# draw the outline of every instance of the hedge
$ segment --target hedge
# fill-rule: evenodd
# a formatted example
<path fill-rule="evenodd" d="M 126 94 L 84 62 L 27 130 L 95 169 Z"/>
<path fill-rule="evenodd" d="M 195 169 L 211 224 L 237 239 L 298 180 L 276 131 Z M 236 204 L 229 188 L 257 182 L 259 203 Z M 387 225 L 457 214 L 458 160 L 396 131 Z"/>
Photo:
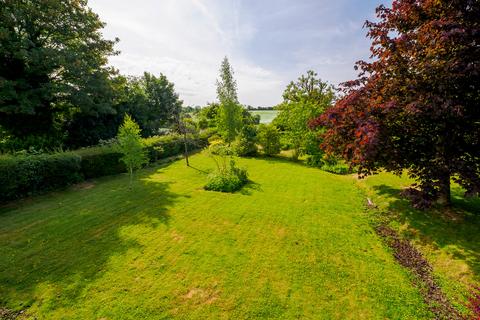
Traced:
<path fill-rule="evenodd" d="M 8 155 L 0 156 L 0 202 L 6 201 L 51 190 L 58 189 L 87 179 L 127 172 L 124 164 L 120 161 L 121 155 L 114 146 L 101 146 L 85 148 L 70 152 L 51 154 L 29 155 L 10 156 Z M 180 154 L 184 151 L 183 137 L 176 135 L 153 137 L 144 139 L 145 149 L 150 162 Z M 208 135 L 197 137 L 190 136 L 188 140 L 189 151 L 208 145 Z"/>
<path fill-rule="evenodd" d="M 81 173 L 81 157 L 73 153 L 59 153 L 57 154 L 25 155 L 17 156 L 2 156 L 0 159 L 0 201 L 4 201 L 56 189 L 58 189 L 83 180 Z"/>

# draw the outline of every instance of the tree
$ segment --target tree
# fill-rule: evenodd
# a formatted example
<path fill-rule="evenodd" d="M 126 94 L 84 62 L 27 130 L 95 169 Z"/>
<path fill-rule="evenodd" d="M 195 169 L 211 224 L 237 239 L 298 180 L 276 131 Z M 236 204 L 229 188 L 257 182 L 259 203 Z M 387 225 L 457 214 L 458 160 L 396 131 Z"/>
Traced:
<path fill-rule="evenodd" d="M 260 146 L 262 146 L 263 152 L 267 155 L 271 156 L 280 153 L 280 140 L 278 129 L 272 124 L 264 125 L 266 124 L 260 124 L 258 129 L 258 133 L 257 135 Z"/>
<path fill-rule="evenodd" d="M 0 7 L 0 18 L 1 24 L 0 43 L 0 125 L 11 135 L 18 138 L 39 137 L 54 137 L 61 141 L 63 137 L 62 127 L 75 113 L 112 113 L 110 101 L 112 93 L 110 79 L 115 72 L 112 68 L 106 67 L 108 56 L 116 53 L 112 48 L 117 40 L 113 41 L 103 39 L 101 30 L 104 26 L 97 15 L 88 8 L 86 0 L 41 1 L 23 0 L 3 0 Z"/>
<path fill-rule="evenodd" d="M 201 108 L 201 109 L 198 114 L 198 121 L 200 129 L 213 128 L 217 127 L 218 115 L 218 111 L 220 107 L 220 105 L 216 103 L 208 103 L 205 107 Z"/>
<path fill-rule="evenodd" d="M 133 174 L 136 169 L 140 168 L 143 164 L 147 163 L 147 158 L 143 146 L 140 133 L 141 131 L 138 125 L 129 115 L 125 115 L 124 121 L 122 125 L 120 126 L 117 138 L 120 151 L 123 155 L 121 160 L 126 166 L 130 176 L 130 187 L 132 186 Z"/>
<path fill-rule="evenodd" d="M 218 130 L 227 143 L 230 143 L 234 140 L 242 126 L 242 108 L 238 102 L 237 93 L 237 87 L 235 79 L 233 77 L 233 70 L 231 67 L 227 57 L 225 57 L 221 63 L 220 74 L 220 80 L 217 80 L 217 96 L 220 103 L 220 107 L 218 111 L 218 122 L 217 124 Z"/>
<path fill-rule="evenodd" d="M 467 195 L 478 195 L 480 191 L 480 65 L 480 4 L 474 0 L 428 1 L 395 0 L 390 9 L 380 5 L 377 9 L 378 22 L 365 22 L 371 42 L 372 62 L 359 61 L 356 66 L 361 71 L 358 79 L 343 84 L 344 96 L 324 116 L 311 123 L 325 125 L 327 129 L 324 146 L 328 152 L 340 154 L 351 163 L 359 166 L 359 174 L 363 176 L 374 173 L 381 168 L 399 174 L 405 169 L 419 183 L 408 192 L 417 207 L 426 207 L 434 201 L 444 205 L 450 204 L 450 182 L 452 178 L 465 188 Z"/>
<path fill-rule="evenodd" d="M 146 100 L 145 109 L 135 113 L 142 128 L 146 136 L 157 134 L 160 128 L 169 126 L 176 123 L 176 120 L 181 111 L 182 103 L 178 95 L 175 91 L 174 84 L 168 81 L 167 77 L 161 73 L 158 78 L 149 73 L 145 72 L 141 80 L 140 80 L 146 94 Z"/>
<path fill-rule="evenodd" d="M 190 166 L 189 161 L 189 152 L 188 145 L 194 142 L 188 136 L 197 133 L 197 129 L 195 124 L 191 116 L 184 109 L 183 112 L 176 115 L 176 119 L 175 130 L 182 135 L 183 139 L 184 149 L 184 155 L 187 167 Z"/>
<path fill-rule="evenodd" d="M 305 154 L 309 151 L 312 152 L 312 145 L 316 145 L 316 151 L 320 151 L 317 141 L 318 131 L 316 134 L 312 132 L 312 128 L 309 125 L 309 121 L 317 117 L 325 111 L 332 103 L 334 98 L 334 94 L 332 86 L 318 78 L 314 71 L 309 70 L 306 75 L 302 75 L 296 82 L 291 82 L 284 91 L 283 97 L 284 101 L 276 108 L 280 111 L 273 122 L 278 127 L 282 129 L 289 143 L 294 151 L 293 156 L 296 160 L 300 155 Z"/>
<path fill-rule="evenodd" d="M 256 127 L 252 124 L 247 124 L 249 125 L 244 125 L 240 132 L 232 144 L 232 149 L 234 153 L 238 156 L 252 156 L 256 155 L 257 151 L 257 144 L 256 146 L 257 138 L 257 132 Z"/>

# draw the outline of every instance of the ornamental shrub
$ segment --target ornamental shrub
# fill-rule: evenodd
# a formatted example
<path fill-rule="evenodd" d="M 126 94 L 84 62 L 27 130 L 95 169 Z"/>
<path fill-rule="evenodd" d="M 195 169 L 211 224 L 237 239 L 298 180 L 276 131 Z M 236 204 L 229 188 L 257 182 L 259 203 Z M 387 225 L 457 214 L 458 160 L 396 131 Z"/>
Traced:
<path fill-rule="evenodd" d="M 280 137 L 278 129 L 274 125 L 270 124 L 269 125 L 261 124 L 258 130 L 258 141 L 262 148 L 264 153 L 269 156 L 275 155 L 280 153 Z"/>
<path fill-rule="evenodd" d="M 245 125 L 242 129 L 232 144 L 232 150 L 235 155 L 240 156 L 253 156 L 257 154 L 257 147 L 256 142 L 257 138 L 257 134 L 255 126 L 251 125 Z"/>
<path fill-rule="evenodd" d="M 242 188 L 248 181 L 248 174 L 246 169 L 237 167 L 234 160 L 231 158 L 229 165 L 226 169 L 218 169 L 209 175 L 207 179 L 207 183 L 204 188 L 206 190 L 224 192 L 234 192 Z"/>

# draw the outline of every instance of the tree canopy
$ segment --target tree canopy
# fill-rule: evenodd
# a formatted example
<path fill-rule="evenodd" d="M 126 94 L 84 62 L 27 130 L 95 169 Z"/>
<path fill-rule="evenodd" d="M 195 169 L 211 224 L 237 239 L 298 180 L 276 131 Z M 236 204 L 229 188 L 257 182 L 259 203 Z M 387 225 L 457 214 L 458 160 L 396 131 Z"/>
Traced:
<path fill-rule="evenodd" d="M 0 18 L 2 25 L 0 37 L 0 125 L 10 134 L 15 136 L 42 135 L 53 135 L 74 114 L 80 112 L 88 114 L 107 113 L 112 111 L 110 101 L 113 93 L 109 79 L 114 74 L 114 70 L 106 66 L 108 56 L 116 53 L 113 48 L 116 40 L 104 40 L 100 31 L 104 26 L 97 15 L 88 8 L 85 0 L 40 1 L 24 0 L 3 0 L 0 9 Z"/>
<path fill-rule="evenodd" d="M 373 61 L 359 61 L 356 66 L 360 71 L 359 79 L 343 84 L 344 96 L 323 116 L 313 123 L 327 126 L 324 147 L 330 152 L 340 154 L 351 163 L 359 166 L 359 174 L 364 175 L 374 173 L 380 168 L 399 173 L 408 168 L 408 174 L 419 181 L 418 188 L 407 192 L 418 206 L 427 206 L 438 198 L 440 203 L 448 204 L 450 200 L 450 178 L 454 179 L 467 190 L 468 195 L 480 194 L 480 96 L 480 4 L 473 0 L 436 1 L 395 0 L 390 9 L 383 6 L 377 8 L 378 22 L 366 22 L 369 36 L 372 40 L 371 50 Z"/>
<path fill-rule="evenodd" d="M 242 126 L 242 108 L 238 101 L 237 92 L 237 87 L 236 82 L 233 76 L 233 70 L 226 56 L 221 63 L 220 74 L 220 79 L 217 79 L 217 96 L 220 103 L 220 107 L 217 113 L 218 120 L 218 124 L 217 124 L 219 132 L 228 144 L 234 140 Z"/>
<path fill-rule="evenodd" d="M 332 87 L 327 83 L 322 81 L 314 71 L 310 70 L 305 75 L 300 76 L 296 82 L 292 81 L 286 88 L 283 94 L 284 101 L 275 108 L 280 111 L 274 120 L 274 124 L 281 129 L 282 129 L 289 145 L 294 149 L 294 158 L 311 150 L 311 146 L 320 151 L 317 140 L 318 132 L 313 132 L 309 125 L 309 121 L 317 117 L 325 111 L 331 104 L 334 98 L 334 92 Z"/>

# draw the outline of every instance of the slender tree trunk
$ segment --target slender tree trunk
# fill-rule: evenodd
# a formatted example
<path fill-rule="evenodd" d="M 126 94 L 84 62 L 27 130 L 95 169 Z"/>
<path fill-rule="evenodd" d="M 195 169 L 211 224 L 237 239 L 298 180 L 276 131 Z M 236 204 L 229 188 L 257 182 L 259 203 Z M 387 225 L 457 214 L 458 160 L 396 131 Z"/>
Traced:
<path fill-rule="evenodd" d="M 131 165 L 129 169 L 130 177 L 129 186 L 130 190 L 132 188 L 133 176 L 133 168 Z"/>
<path fill-rule="evenodd" d="M 439 180 L 439 193 L 438 204 L 445 206 L 447 206 L 451 205 L 451 198 L 450 177 L 450 173 L 445 173 Z"/>
<path fill-rule="evenodd" d="M 184 153 L 186 161 L 186 165 L 189 166 L 188 149 L 187 141 L 187 137 L 186 130 L 184 132 Z"/>

